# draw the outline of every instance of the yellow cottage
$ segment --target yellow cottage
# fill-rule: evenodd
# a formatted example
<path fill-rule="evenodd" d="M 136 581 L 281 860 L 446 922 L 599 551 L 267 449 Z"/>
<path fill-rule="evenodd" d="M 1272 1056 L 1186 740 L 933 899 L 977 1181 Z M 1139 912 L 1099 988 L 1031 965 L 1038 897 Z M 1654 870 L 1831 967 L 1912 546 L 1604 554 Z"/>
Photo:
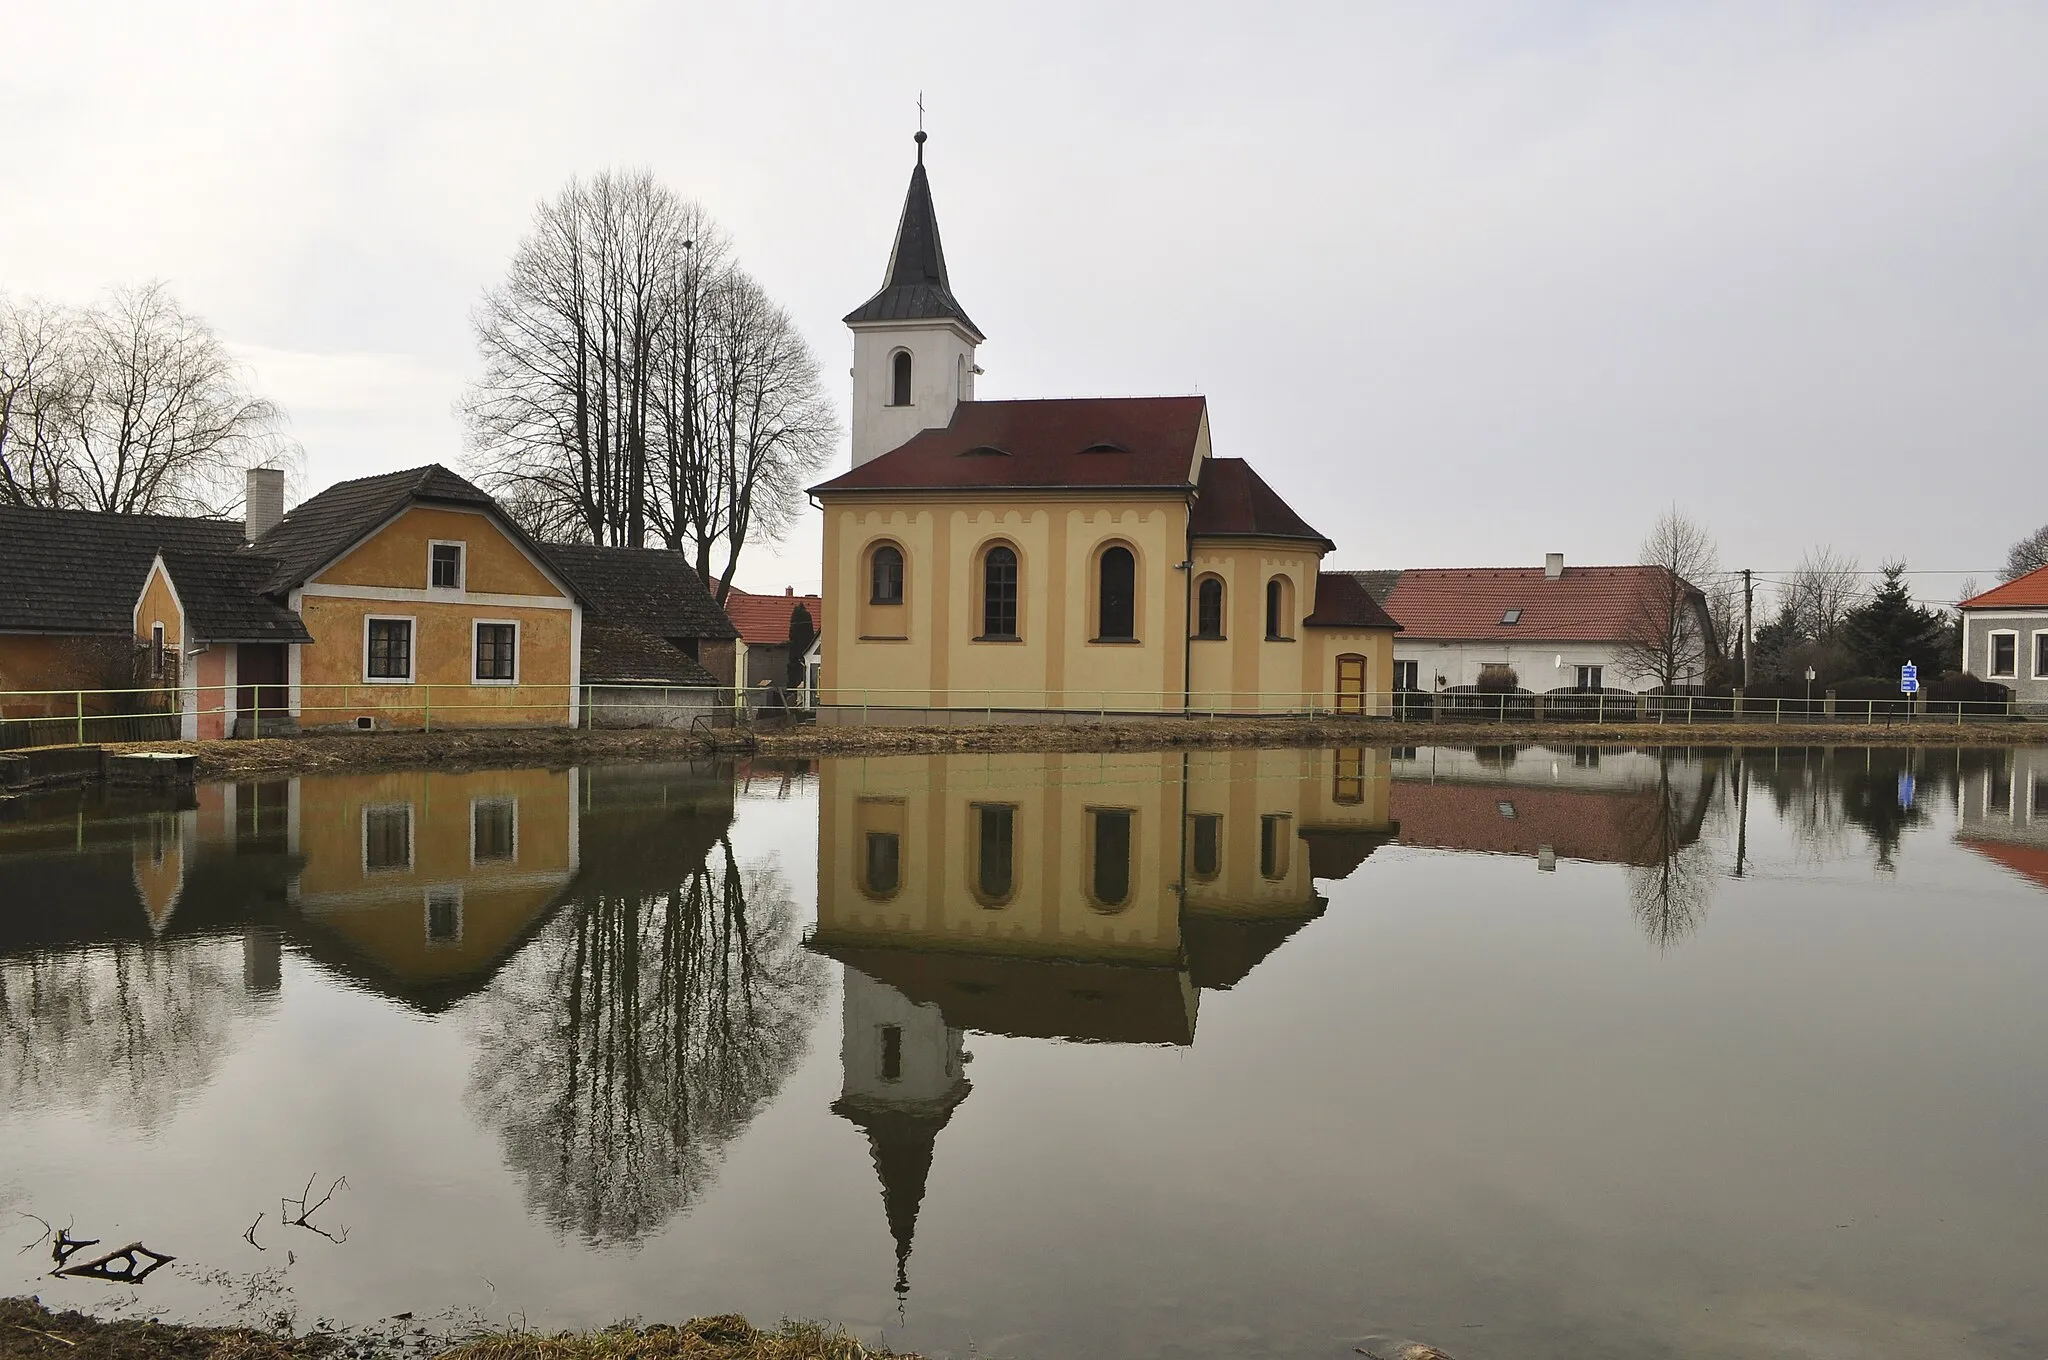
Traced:
<path fill-rule="evenodd" d="M 951 292 L 918 134 L 919 153 L 882 290 L 845 318 L 855 337 L 851 470 L 811 489 L 824 511 L 824 610 L 839 621 L 824 637 L 819 697 L 821 721 L 914 721 L 969 712 L 1060 719 L 1115 713 L 1336 711 L 1385 714 L 1393 683 L 1393 622 L 1352 576 L 1320 570 L 1334 545 L 1295 513 L 1246 461 L 1213 456 L 1206 400 L 1196 397 L 975 401 L 975 349 L 984 337 Z"/>

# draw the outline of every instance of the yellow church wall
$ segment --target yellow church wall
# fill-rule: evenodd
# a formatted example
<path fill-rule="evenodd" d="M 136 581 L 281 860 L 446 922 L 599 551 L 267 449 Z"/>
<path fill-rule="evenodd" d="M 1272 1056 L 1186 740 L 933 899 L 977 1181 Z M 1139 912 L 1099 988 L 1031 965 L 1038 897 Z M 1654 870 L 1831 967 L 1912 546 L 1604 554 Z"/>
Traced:
<path fill-rule="evenodd" d="M 1179 948 L 1176 884 L 1179 756 L 1148 753 L 1116 756 L 1040 754 L 932 757 L 820 763 L 819 934 L 833 942 L 1044 956 L 1171 962 Z M 1129 812 L 1132 818 L 1129 890 L 1124 905 L 1106 910 L 1093 902 L 1092 812 Z M 980 810 L 987 805 L 1011 810 L 1011 892 L 1000 899 L 984 900 L 978 868 Z M 900 879 L 891 891 L 879 892 L 867 878 L 869 835 L 898 835 Z"/>
<path fill-rule="evenodd" d="M 1196 589 L 1204 577 L 1213 576 L 1224 582 L 1224 640 L 1194 639 L 1190 649 L 1192 707 L 1222 711 L 1287 711 L 1304 706 L 1304 695 L 1316 691 L 1303 651 L 1309 631 L 1300 622 L 1312 608 L 1319 554 L 1296 543 L 1284 541 L 1196 539 L 1193 557 Z M 1270 642 L 1265 633 L 1266 583 L 1277 575 L 1288 583 L 1291 638 Z"/>
<path fill-rule="evenodd" d="M 1318 705 L 1333 709 L 1340 703 L 1337 688 L 1337 657 L 1348 654 L 1365 657 L 1365 697 L 1361 702 L 1362 712 L 1385 717 L 1391 710 L 1393 631 L 1384 629 L 1305 628 L 1302 634 L 1302 690 L 1318 695 Z"/>
<path fill-rule="evenodd" d="M 893 499 L 886 509 L 849 498 L 827 502 L 824 557 L 834 617 L 859 619 L 858 631 L 828 631 L 823 650 L 824 702 L 849 706 L 1179 709 L 1186 589 L 1174 567 L 1185 555 L 1186 503 L 1170 498 L 1077 502 L 1073 497 L 992 497 L 978 492 L 972 498 L 923 495 Z M 1115 542 L 1130 547 L 1137 563 L 1139 607 L 1135 643 L 1097 641 L 1096 564 L 1102 549 Z M 981 641 L 983 554 L 998 542 L 1019 553 L 1018 641 Z M 905 605 L 880 609 L 869 603 L 871 552 L 886 540 L 905 556 Z"/>

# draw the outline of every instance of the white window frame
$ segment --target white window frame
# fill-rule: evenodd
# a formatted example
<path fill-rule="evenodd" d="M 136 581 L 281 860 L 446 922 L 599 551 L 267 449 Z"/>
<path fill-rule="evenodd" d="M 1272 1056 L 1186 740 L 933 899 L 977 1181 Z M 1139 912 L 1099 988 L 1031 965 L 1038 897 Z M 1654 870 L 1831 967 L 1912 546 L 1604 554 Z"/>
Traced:
<path fill-rule="evenodd" d="M 2013 628 L 1986 630 L 1986 679 L 2019 678 L 2019 649 L 2020 632 Z M 2002 636 L 2013 639 L 2013 669 L 2003 673 L 1996 670 L 1996 640 Z"/>
<path fill-rule="evenodd" d="M 2048 653 L 2048 643 L 2043 642 L 2048 639 L 2048 629 L 2038 629 L 2031 632 L 2032 649 L 2032 678 L 2039 680 L 2048 678 Z"/>
<path fill-rule="evenodd" d="M 2010 822 L 2015 820 L 2015 797 L 2017 793 L 2017 781 L 2015 768 L 2005 767 L 1988 771 L 1985 784 L 1984 807 L 1986 819 L 2001 816 Z M 1994 806 L 1993 794 L 2002 782 L 2005 792 L 2005 806 L 2002 812 Z"/>
<path fill-rule="evenodd" d="M 412 873 L 416 861 L 417 816 L 413 803 L 395 803 L 365 804 L 360 809 L 360 862 L 364 876 L 389 874 Z M 368 861 L 368 824 L 370 814 L 394 811 L 402 808 L 406 814 L 406 860 L 404 866 L 380 866 L 372 869 Z"/>
<path fill-rule="evenodd" d="M 425 889 L 422 894 L 422 925 L 424 941 L 429 948 L 445 948 L 458 946 L 462 943 L 465 931 L 466 915 L 463 887 L 440 886 Z M 432 910 L 436 897 L 452 898 L 455 912 L 455 929 L 453 935 L 446 937 L 436 937 L 433 932 Z"/>
<path fill-rule="evenodd" d="M 1604 663 L 1575 663 L 1575 687 L 1583 692 L 1604 691 Z M 1584 683 L 1585 672 L 1593 672 L 1595 683 L 1589 686 Z"/>
<path fill-rule="evenodd" d="M 419 664 L 419 633 L 417 616 L 369 613 L 364 615 L 361 639 L 361 673 L 365 684 L 407 685 L 416 683 Z M 372 622 L 405 622 L 409 627 L 408 672 L 404 677 L 380 677 L 370 675 L 370 631 Z"/>
<path fill-rule="evenodd" d="M 429 590 L 444 595 L 458 594 L 466 591 L 467 566 L 468 562 L 467 541 L 429 539 L 428 549 L 426 583 Z M 452 587 L 436 585 L 434 581 L 433 564 L 434 550 L 441 547 L 454 547 L 459 553 L 457 584 Z"/>
<path fill-rule="evenodd" d="M 523 658 L 523 629 L 521 621 L 515 619 L 473 618 L 471 624 L 470 684 L 482 686 L 513 686 L 519 684 Z M 510 679 L 485 679 L 477 677 L 476 668 L 479 657 L 479 628 L 486 626 L 510 626 L 514 629 L 513 674 Z"/>
<path fill-rule="evenodd" d="M 518 860 L 520 835 L 519 828 L 519 799 L 515 796 L 487 796 L 474 798 L 470 802 L 469 825 L 469 863 L 472 868 L 478 867 L 476 831 L 476 816 L 478 808 L 485 805 L 508 806 L 512 809 L 512 851 L 508 860 L 493 859 L 484 863 L 495 864 L 516 864 Z"/>

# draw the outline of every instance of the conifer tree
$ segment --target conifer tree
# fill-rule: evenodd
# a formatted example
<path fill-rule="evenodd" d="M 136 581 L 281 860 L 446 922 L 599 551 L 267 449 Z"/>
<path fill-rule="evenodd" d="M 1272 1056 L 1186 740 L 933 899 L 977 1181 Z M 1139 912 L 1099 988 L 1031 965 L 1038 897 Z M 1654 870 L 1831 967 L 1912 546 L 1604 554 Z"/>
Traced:
<path fill-rule="evenodd" d="M 1883 567 L 1884 579 L 1867 602 L 1850 613 L 1844 621 L 1845 639 L 1861 673 L 1882 678 L 1896 675 L 1904 663 L 1910 661 L 1927 668 L 1931 675 L 1940 668 L 1948 651 L 1948 621 L 1942 613 L 1915 605 L 1903 577 L 1905 562 L 1892 562 Z"/>

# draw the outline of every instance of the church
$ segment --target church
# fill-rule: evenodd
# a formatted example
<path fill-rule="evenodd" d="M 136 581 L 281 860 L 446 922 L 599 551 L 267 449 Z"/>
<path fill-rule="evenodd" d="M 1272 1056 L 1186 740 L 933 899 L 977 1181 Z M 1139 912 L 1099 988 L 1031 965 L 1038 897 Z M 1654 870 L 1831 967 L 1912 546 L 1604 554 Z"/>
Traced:
<path fill-rule="evenodd" d="M 985 337 L 951 289 L 925 162 L 922 133 L 882 288 L 844 319 L 854 334 L 851 469 L 809 490 L 824 512 L 823 612 L 836 623 L 825 634 L 817 699 L 821 721 L 922 722 L 968 713 L 1056 721 L 1108 714 L 1387 712 L 1393 684 L 1393 621 L 1354 576 L 1321 568 L 1336 545 L 1306 522 L 1245 460 L 1214 455 L 1207 401 L 1199 396 L 977 401 L 977 349 Z"/>

